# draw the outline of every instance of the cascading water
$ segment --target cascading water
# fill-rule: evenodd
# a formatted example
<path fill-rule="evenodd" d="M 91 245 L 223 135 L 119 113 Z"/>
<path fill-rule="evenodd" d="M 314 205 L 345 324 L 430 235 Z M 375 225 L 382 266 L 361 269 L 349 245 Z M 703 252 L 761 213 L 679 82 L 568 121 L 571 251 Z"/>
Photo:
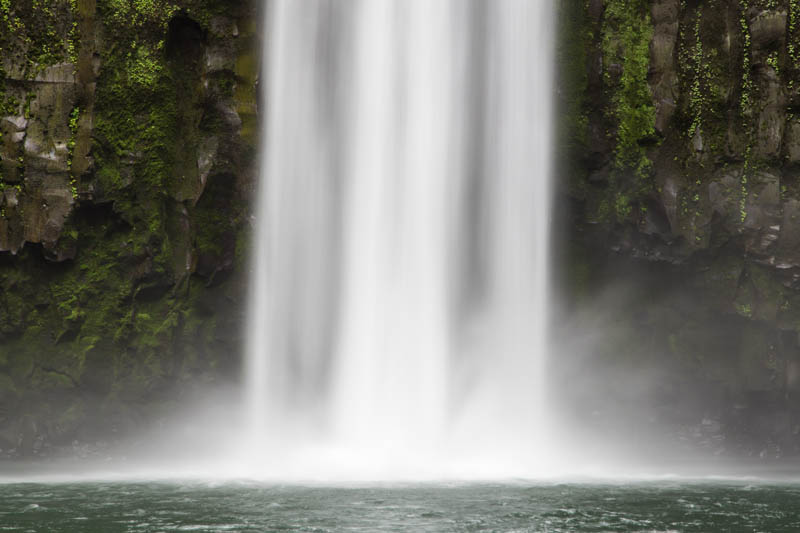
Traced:
<path fill-rule="evenodd" d="M 265 123 L 247 368 L 248 444 L 264 475 L 290 477 L 462 477 L 536 474 L 553 459 L 545 453 L 548 432 L 543 373 L 546 354 L 547 283 L 553 18 L 550 0 L 270 0 L 266 8 L 263 89 Z"/>

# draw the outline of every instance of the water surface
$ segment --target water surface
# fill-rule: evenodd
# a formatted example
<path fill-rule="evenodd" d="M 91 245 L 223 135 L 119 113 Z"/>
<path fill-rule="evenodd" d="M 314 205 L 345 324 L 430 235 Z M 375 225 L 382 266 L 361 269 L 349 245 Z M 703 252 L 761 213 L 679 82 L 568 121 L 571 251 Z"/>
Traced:
<path fill-rule="evenodd" d="M 471 531 L 515 532 L 665 532 L 756 531 L 771 532 L 800 531 L 800 485 L 674 483 L 612 485 L 559 484 L 537 485 L 510 484 L 373 486 L 336 488 L 264 485 L 249 483 L 142 483 L 96 482 L 47 484 L 28 483 L 0 485 L 0 531 L 59 532 L 272 531 L 332 532 L 362 531 L 466 532 Z"/>

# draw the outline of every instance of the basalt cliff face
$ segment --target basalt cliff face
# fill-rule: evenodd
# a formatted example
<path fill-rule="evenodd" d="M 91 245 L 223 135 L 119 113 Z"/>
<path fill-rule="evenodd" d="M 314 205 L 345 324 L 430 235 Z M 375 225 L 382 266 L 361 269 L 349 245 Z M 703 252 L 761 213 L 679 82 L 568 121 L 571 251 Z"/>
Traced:
<path fill-rule="evenodd" d="M 795 0 L 589 0 L 568 3 L 562 10 L 563 42 L 560 50 L 562 115 L 561 142 L 563 161 L 560 200 L 572 206 L 562 223 L 568 244 L 562 252 L 567 272 L 563 274 L 571 316 L 588 320 L 604 332 L 590 348 L 589 366 L 623 368 L 622 374 L 659 376 L 648 381 L 643 394 L 652 401 L 656 424 L 669 423 L 681 440 L 693 441 L 717 453 L 737 452 L 766 458 L 800 454 L 800 114 L 800 3 Z M 604 392 L 624 404 L 632 399 L 609 384 Z M 588 319 L 580 309 L 593 309 L 605 316 Z M 614 286 L 614 297 L 604 290 Z"/>
<path fill-rule="evenodd" d="M 92 442 L 125 432 L 143 419 L 152 419 L 176 398 L 237 373 L 244 313 L 245 244 L 249 230 L 248 200 L 254 185 L 256 139 L 257 2 L 241 0 L 0 0 L 0 451 L 0 457 L 46 454 L 50 445 Z"/>
<path fill-rule="evenodd" d="M 48 454 L 61 445 L 93 443 L 126 433 L 165 412 L 180 399 L 238 375 L 245 312 L 244 279 L 257 146 L 257 2 L 250 0 L 0 0 L 0 458 Z M 565 337 L 564 356 L 554 362 L 553 390 L 562 389 L 580 424 L 613 430 L 631 428 L 617 423 L 621 414 L 709 452 L 773 458 L 800 454 L 800 0 L 572 0 L 561 3 L 559 150 L 559 210 L 556 271 L 563 288 Z"/>

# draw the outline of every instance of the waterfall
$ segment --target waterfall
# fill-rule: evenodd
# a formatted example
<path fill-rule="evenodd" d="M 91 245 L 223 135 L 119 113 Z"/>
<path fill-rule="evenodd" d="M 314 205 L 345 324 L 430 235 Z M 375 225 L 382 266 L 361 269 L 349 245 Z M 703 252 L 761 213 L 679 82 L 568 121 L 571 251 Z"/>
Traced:
<path fill-rule="evenodd" d="M 246 366 L 247 446 L 265 475 L 291 477 L 394 477 L 530 475 L 550 463 L 546 398 L 547 308 L 553 17 L 550 0 L 268 0 L 265 11 L 262 160 Z"/>

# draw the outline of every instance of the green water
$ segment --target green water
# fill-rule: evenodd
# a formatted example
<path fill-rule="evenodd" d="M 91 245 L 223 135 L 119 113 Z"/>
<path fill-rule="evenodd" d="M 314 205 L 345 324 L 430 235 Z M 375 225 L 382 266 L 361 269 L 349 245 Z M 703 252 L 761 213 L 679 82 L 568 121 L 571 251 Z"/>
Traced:
<path fill-rule="evenodd" d="M 283 531 L 321 532 L 360 531 L 468 532 L 473 531 L 512 532 L 540 531 L 547 532 L 738 532 L 800 532 L 800 486 L 774 485 L 671 484 L 597 485 L 560 484 L 540 485 L 429 485 L 358 488 L 333 488 L 262 485 L 241 483 L 96 483 L 24 484 L 0 485 L 0 531 L 51 532 Z"/>

